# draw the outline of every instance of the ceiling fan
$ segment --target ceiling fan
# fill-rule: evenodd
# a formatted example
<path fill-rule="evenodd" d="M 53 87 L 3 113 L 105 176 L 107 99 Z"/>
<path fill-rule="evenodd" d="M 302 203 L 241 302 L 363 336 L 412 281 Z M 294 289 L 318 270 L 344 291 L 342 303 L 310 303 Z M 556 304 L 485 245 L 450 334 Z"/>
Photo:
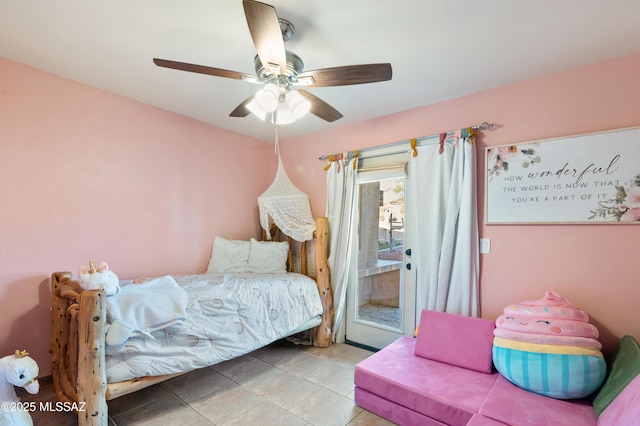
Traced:
<path fill-rule="evenodd" d="M 279 19 L 273 6 L 253 0 L 243 0 L 243 7 L 250 33 L 257 52 L 254 60 L 256 76 L 230 70 L 163 59 L 154 58 L 153 62 L 158 66 L 168 68 L 221 77 L 241 80 L 265 85 L 262 89 L 245 100 L 230 113 L 230 117 L 245 117 L 253 112 L 264 119 L 267 113 L 273 112 L 274 123 L 285 124 L 294 120 L 308 111 L 329 123 L 344 116 L 329 104 L 302 88 L 338 86 L 378 82 L 392 80 L 392 66 L 388 63 L 384 63 L 342 66 L 308 71 L 303 71 L 304 63 L 299 56 L 285 49 L 284 42 L 290 38 L 294 31 L 293 25 L 285 19 Z"/>

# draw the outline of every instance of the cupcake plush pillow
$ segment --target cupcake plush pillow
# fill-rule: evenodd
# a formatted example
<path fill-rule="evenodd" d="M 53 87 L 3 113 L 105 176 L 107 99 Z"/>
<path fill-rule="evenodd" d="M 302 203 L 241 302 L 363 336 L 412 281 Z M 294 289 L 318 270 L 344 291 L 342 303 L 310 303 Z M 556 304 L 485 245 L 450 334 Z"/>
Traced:
<path fill-rule="evenodd" d="M 589 322 L 588 316 L 584 311 L 572 307 L 568 300 L 556 293 L 547 291 L 541 300 L 527 301 L 507 306 L 496 321 L 493 346 L 493 361 L 496 368 L 504 377 L 521 388 L 543 395 L 559 399 L 569 399 L 585 397 L 597 390 L 604 380 L 606 373 L 606 366 L 598 339 L 599 335 L 597 328 Z"/>

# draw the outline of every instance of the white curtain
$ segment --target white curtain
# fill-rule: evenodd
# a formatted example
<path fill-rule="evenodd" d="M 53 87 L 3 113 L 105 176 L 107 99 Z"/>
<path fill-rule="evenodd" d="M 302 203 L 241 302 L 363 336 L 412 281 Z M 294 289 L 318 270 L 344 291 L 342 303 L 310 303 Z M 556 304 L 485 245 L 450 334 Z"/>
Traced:
<path fill-rule="evenodd" d="M 479 270 L 476 183 L 476 159 L 475 146 L 466 139 L 461 139 L 456 143 L 446 141 L 440 154 L 440 143 L 417 146 L 418 155 L 412 158 L 409 178 L 415 240 L 412 249 L 411 263 L 417 269 L 417 293 L 416 314 L 418 319 L 422 309 L 427 309 L 469 316 L 479 316 L 478 285 Z"/>
<path fill-rule="evenodd" d="M 327 174 L 327 215 L 329 223 L 329 255 L 328 260 L 331 276 L 331 280 L 334 296 L 334 302 L 335 316 L 333 330 L 334 340 L 336 340 L 336 334 L 344 318 L 347 286 L 350 272 L 352 245 L 352 240 L 351 236 L 353 227 L 356 222 L 355 211 L 355 174 L 352 161 L 339 160 L 332 162 Z"/>

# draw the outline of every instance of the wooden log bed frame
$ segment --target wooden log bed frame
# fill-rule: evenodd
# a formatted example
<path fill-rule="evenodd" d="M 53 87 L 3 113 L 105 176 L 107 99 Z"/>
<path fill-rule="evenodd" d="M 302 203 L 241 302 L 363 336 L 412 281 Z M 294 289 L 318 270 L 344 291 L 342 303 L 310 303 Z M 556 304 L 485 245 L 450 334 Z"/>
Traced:
<path fill-rule="evenodd" d="M 53 323 L 51 341 L 52 362 L 51 369 L 54 389 L 60 401 L 69 402 L 84 403 L 84 411 L 78 411 L 78 424 L 108 426 L 108 412 L 107 401 L 139 390 L 187 372 L 161 376 L 143 377 L 116 383 L 107 383 L 106 374 L 105 340 L 106 326 L 106 307 L 104 290 L 83 290 L 70 272 L 53 272 L 51 279 L 52 303 L 52 317 Z M 314 346 L 321 347 L 329 347 L 332 340 L 332 325 L 334 317 L 333 298 L 327 261 L 328 251 L 328 221 L 326 217 L 316 218 L 316 229 L 313 240 L 303 243 L 297 243 L 274 228 L 271 234 L 275 240 L 287 240 L 294 249 L 290 250 L 288 266 L 290 272 L 297 272 L 310 276 L 316 280 L 324 311 L 319 325 L 312 330 L 311 339 Z M 308 271 L 308 256 L 314 261 L 313 271 Z M 308 254 L 307 243 L 312 244 L 312 254 Z"/>

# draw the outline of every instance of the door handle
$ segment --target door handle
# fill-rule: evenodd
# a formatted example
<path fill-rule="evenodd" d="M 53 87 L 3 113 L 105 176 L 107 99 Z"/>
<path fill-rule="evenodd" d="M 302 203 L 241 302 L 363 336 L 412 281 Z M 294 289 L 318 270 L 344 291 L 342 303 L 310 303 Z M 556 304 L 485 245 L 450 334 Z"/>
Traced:
<path fill-rule="evenodd" d="M 405 253 L 407 256 L 411 256 L 412 250 L 411 252 L 411 248 L 407 248 L 405 251 Z"/>
<path fill-rule="evenodd" d="M 411 263 L 407 263 L 405 267 L 406 267 L 407 270 L 411 270 L 411 265 L 412 267 Z"/>

